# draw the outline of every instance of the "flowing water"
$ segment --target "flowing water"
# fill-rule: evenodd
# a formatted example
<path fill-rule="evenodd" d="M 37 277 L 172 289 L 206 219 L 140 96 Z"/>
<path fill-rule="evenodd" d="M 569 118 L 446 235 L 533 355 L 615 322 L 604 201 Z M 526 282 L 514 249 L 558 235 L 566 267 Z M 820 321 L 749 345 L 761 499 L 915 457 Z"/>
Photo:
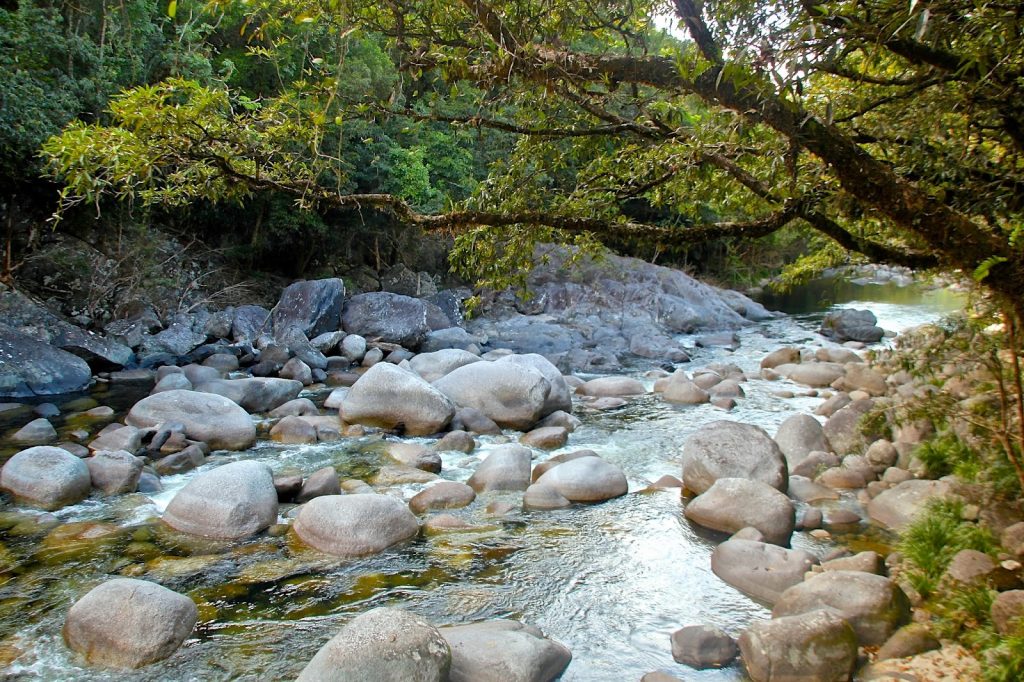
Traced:
<path fill-rule="evenodd" d="M 801 387 L 755 380 L 744 385 L 748 395 L 729 413 L 708 405 L 676 407 L 647 395 L 612 413 L 577 412 L 584 422 L 561 451 L 590 448 L 622 467 L 630 483 L 630 494 L 601 504 L 546 512 L 518 512 L 497 518 L 486 513 L 487 502 L 518 497 L 484 495 L 468 508 L 452 512 L 480 525 L 472 532 L 422 536 L 411 543 L 364 560 L 336 562 L 292 544 L 288 537 L 261 536 L 243 543 L 217 543 L 172 533 L 158 519 L 170 499 L 196 472 L 163 478 L 163 493 L 87 501 L 56 513 L 63 524 L 55 530 L 41 529 L 24 510 L 0 509 L 0 659 L 12 679 L 139 680 L 248 680 L 293 679 L 321 645 L 352 615 L 379 605 L 401 605 L 440 625 L 504 617 L 532 622 L 574 652 L 564 680 L 635 680 L 657 668 L 689 680 L 743 680 L 740 667 L 699 672 L 672 662 L 668 635 L 683 625 L 708 623 L 737 636 L 751 620 L 768 617 L 768 610 L 718 580 L 710 571 L 710 552 L 722 536 L 694 529 L 684 518 L 678 490 L 644 491 L 648 483 L 665 474 L 680 475 L 679 446 L 699 426 L 720 418 L 757 424 L 771 432 L 794 411 L 811 411 L 820 401 L 814 397 L 778 398 L 774 391 Z M 80 666 L 61 641 L 62 618 L 72 603 L 94 585 L 117 574 L 148 578 L 191 596 L 199 606 L 200 622 L 190 641 L 170 659 L 131 673 L 109 672 Z M 234 459 L 257 459 L 277 470 L 296 469 L 306 473 L 334 464 L 342 477 L 366 478 L 381 464 L 374 438 L 311 446 L 285 446 L 263 443 L 244 453 L 217 454 L 200 471 Z M 799 291 L 788 308 L 798 314 L 744 329 L 739 350 L 695 349 L 693 367 L 717 361 L 733 362 L 753 375 L 762 356 L 782 344 L 825 344 L 814 332 L 822 313 L 799 309 Z M 863 287 L 834 305 L 875 309 L 883 326 L 894 330 L 933 319 L 960 306 L 959 299 L 900 289 L 887 300 Z M 496 441 L 484 437 L 474 455 L 444 454 L 443 478 L 464 481 Z M 824 554 L 834 545 L 797 533 L 793 546 Z M 138 396 L 106 395 L 100 399 L 128 404 Z M 407 485 L 394 491 L 407 499 L 423 486 Z M 64 429 L 82 425 L 71 419 Z"/>

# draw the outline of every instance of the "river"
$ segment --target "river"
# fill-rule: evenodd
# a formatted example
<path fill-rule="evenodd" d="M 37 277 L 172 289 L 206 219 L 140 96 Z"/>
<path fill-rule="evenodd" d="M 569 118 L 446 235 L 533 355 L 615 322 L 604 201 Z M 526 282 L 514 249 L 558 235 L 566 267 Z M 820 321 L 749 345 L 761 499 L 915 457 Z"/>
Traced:
<path fill-rule="evenodd" d="M 78 546 L 25 531 L 25 523 L 11 527 L 11 514 L 0 514 L 0 638 L 0 660 L 13 660 L 5 672 L 14 679 L 75 680 L 246 680 L 293 679 L 321 645 L 352 615 L 381 604 L 403 606 L 440 625 L 503 617 L 531 622 L 571 649 L 574 657 L 562 680 L 632 681 L 657 668 L 688 680 L 744 680 L 740 667 L 698 672 L 672 661 L 668 635 L 683 625 L 706 623 L 737 636 L 751 620 L 768 617 L 768 609 L 721 582 L 710 570 L 710 552 L 722 536 L 694 529 L 683 517 L 679 490 L 643 491 L 649 482 L 665 474 L 680 475 L 679 449 L 690 433 L 710 421 L 725 419 L 761 425 L 771 434 L 794 411 L 811 411 L 821 400 L 813 397 L 780 398 L 774 393 L 785 387 L 799 394 L 807 389 L 782 382 L 754 380 L 744 384 L 746 395 L 730 413 L 711 406 L 672 406 L 649 394 L 612 413 L 576 409 L 584 423 L 559 452 L 590 448 L 622 467 L 630 483 L 630 494 L 601 504 L 544 512 L 515 512 L 505 517 L 488 516 L 485 506 L 496 498 L 486 494 L 468 508 L 452 512 L 482 526 L 479 531 L 426 536 L 370 559 L 337 563 L 289 544 L 288 539 L 262 535 L 245 543 L 223 544 L 172 534 L 157 520 L 164 506 L 195 473 L 163 478 L 165 490 L 155 496 L 129 495 L 107 501 L 91 500 L 56 512 L 61 521 L 81 523 L 87 537 Z M 61 641 L 62 620 L 69 606 L 92 586 L 115 574 L 148 578 L 191 596 L 200 605 L 200 622 L 190 641 L 170 659 L 129 674 L 80 667 Z M 814 332 L 826 307 L 868 307 L 878 314 L 881 326 L 898 331 L 931 320 L 963 305 L 956 292 L 889 286 L 830 289 L 828 284 L 766 303 L 794 314 L 739 331 L 740 349 L 694 349 L 693 368 L 717 361 L 731 362 L 756 376 L 762 355 L 783 344 L 828 345 Z M 277 471 L 288 467 L 309 473 L 332 463 L 344 477 L 364 477 L 379 465 L 373 438 L 310 446 L 282 446 L 264 442 L 248 452 L 215 455 L 201 471 L 237 458 L 264 461 Z M 464 482 L 495 442 L 485 436 L 474 455 L 444 454 L 443 478 Z M 835 545 L 797 532 L 792 545 L 824 555 Z M 420 487 L 407 485 L 399 491 L 408 499 Z"/>

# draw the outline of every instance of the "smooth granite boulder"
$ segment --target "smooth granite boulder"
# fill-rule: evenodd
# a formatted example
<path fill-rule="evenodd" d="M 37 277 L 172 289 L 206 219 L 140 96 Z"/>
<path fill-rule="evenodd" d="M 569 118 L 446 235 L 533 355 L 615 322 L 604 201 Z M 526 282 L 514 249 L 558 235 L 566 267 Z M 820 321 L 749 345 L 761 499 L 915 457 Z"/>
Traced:
<path fill-rule="evenodd" d="M 5 463 L 0 473 L 0 489 L 12 495 L 17 502 L 44 509 L 53 510 L 80 501 L 89 495 L 91 488 L 90 471 L 85 462 L 62 448 L 46 446 L 36 446 L 18 452 Z"/>
<path fill-rule="evenodd" d="M 728 421 L 715 421 L 703 426 L 688 438 L 683 447 L 683 480 L 687 488 L 699 494 L 709 489 L 716 480 L 723 478 L 740 478 L 761 482 L 783 492 L 787 490 L 788 472 L 786 460 L 778 446 L 762 428 L 752 425 Z"/>
<path fill-rule="evenodd" d="M 183 425 L 185 434 L 190 439 L 207 443 L 212 449 L 239 450 L 247 449 L 255 443 L 256 435 L 255 425 L 245 410 L 229 399 L 219 395 L 181 390 L 172 390 L 150 396 L 136 403 L 131 409 L 125 420 L 128 425 L 143 428 L 155 427 L 166 422 L 175 422 Z"/>
<path fill-rule="evenodd" d="M 407 505 L 398 498 L 388 495 L 370 493 L 355 495 L 330 495 L 315 498 L 301 508 L 293 526 L 293 531 L 302 542 L 322 552 L 341 557 L 355 557 L 378 553 L 394 545 L 410 539 L 419 533 L 419 524 Z"/>
<path fill-rule="evenodd" d="M 163 517 L 164 522 L 175 529 L 190 534 L 219 539 L 238 539 L 250 536 L 277 522 L 278 500 L 270 468 L 263 463 L 247 460 L 229 463 L 198 475 L 176 494 L 167 507 Z"/>

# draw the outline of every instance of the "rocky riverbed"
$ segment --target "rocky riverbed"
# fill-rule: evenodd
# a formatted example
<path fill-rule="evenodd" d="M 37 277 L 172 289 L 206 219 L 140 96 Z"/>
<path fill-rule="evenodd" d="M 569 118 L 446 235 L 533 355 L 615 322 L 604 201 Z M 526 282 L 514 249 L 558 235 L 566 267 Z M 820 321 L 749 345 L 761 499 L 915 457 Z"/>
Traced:
<path fill-rule="evenodd" d="M 339 660 L 360 679 L 554 679 L 629 679 L 655 672 L 687 679 L 769 678 L 763 671 L 795 664 L 813 679 L 847 679 L 864 649 L 884 644 L 910 617 L 910 602 L 883 562 L 887 529 L 898 528 L 927 497 L 951 492 L 949 483 L 916 480 L 913 448 L 923 433 L 903 432 L 891 442 L 863 437 L 858 418 L 911 383 L 909 377 L 879 374 L 864 363 L 860 348 L 885 334 L 864 316 L 843 315 L 824 327 L 834 341 L 793 320 L 776 318 L 738 294 L 724 294 L 652 266 L 617 263 L 612 276 L 594 266 L 583 287 L 547 279 L 542 298 L 464 328 L 454 293 L 427 301 L 388 293 L 347 296 L 337 279 L 293 285 L 273 311 L 246 307 L 176 320 L 159 332 L 146 320 L 125 321 L 122 339 L 142 367 L 119 369 L 94 351 L 73 356 L 99 370 L 107 391 L 52 406 L 6 407 L 9 458 L 0 479 L 10 498 L 0 520 L 4 544 L 0 650 L 12 674 L 46 679 L 123 677 L 127 668 L 139 679 L 321 678 Z M 38 390 L 25 372 L 6 391 Z"/>

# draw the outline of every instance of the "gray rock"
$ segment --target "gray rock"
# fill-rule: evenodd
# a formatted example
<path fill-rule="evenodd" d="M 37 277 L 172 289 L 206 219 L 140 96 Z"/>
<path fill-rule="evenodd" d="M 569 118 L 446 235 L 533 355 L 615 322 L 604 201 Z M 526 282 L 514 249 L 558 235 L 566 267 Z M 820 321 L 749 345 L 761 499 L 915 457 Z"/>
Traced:
<path fill-rule="evenodd" d="M 231 331 L 232 339 L 236 342 L 256 342 L 262 336 L 269 337 L 272 331 L 271 315 L 269 310 L 255 305 L 243 305 L 235 308 Z"/>
<path fill-rule="evenodd" d="M 687 488 L 697 493 L 704 493 L 719 478 L 743 478 L 764 483 L 778 490 L 786 491 L 788 474 L 786 461 L 777 445 L 764 430 L 756 426 L 726 421 L 716 421 L 705 425 L 688 438 L 683 447 L 683 480 Z"/>
<path fill-rule="evenodd" d="M 455 405 L 442 391 L 428 383 L 411 371 L 386 363 L 373 366 L 355 382 L 344 399 L 340 412 L 343 421 L 390 429 L 401 427 L 407 435 L 426 435 L 442 431 L 449 423 L 455 413 Z"/>
<path fill-rule="evenodd" d="M 419 443 L 395 442 L 385 443 L 385 451 L 390 458 L 401 465 L 435 473 L 439 473 L 442 468 L 442 461 L 439 455 Z"/>
<path fill-rule="evenodd" d="M 672 655 L 676 661 L 697 669 L 721 668 L 730 664 L 739 655 L 739 649 L 734 639 L 718 628 L 705 625 L 695 625 L 682 628 L 672 633 L 671 638 Z"/>
<path fill-rule="evenodd" d="M 931 634 L 926 625 L 919 623 L 912 623 L 899 629 L 880 647 L 875 657 L 875 661 L 880 661 L 905 658 L 941 648 L 941 643 Z"/>
<path fill-rule="evenodd" d="M 802 582 L 807 571 L 819 561 L 807 551 L 785 548 L 763 542 L 743 539 L 734 536 L 716 547 L 711 556 L 711 570 L 725 582 L 748 595 L 763 602 L 774 604 L 785 590 Z"/>
<path fill-rule="evenodd" d="M 290 416 L 317 416 L 319 412 L 315 404 L 307 398 L 296 398 L 280 405 L 274 408 L 269 412 L 269 416 L 275 418 Z M 325 401 L 325 407 L 332 407 L 327 405 Z"/>
<path fill-rule="evenodd" d="M 341 340 L 340 349 L 343 356 L 351 363 L 356 363 L 361 362 L 367 351 L 367 344 L 365 338 L 357 334 L 348 334 Z"/>
<path fill-rule="evenodd" d="M 451 327 L 449 328 L 433 330 L 429 332 L 420 347 L 421 352 L 433 352 L 446 349 L 456 349 L 470 351 L 474 350 L 478 352 L 483 343 L 481 338 L 471 334 L 461 327 Z"/>
<path fill-rule="evenodd" d="M 200 331 L 194 331 L 190 326 L 179 323 L 174 323 L 156 335 L 144 337 L 141 346 L 140 353 L 148 354 L 167 353 L 173 356 L 184 356 L 205 342 L 207 337 Z"/>
<path fill-rule="evenodd" d="M 482 412 L 474 408 L 458 408 L 452 420 L 451 425 L 452 430 L 461 430 L 482 435 L 501 435 L 501 429 L 492 419 Z"/>
<path fill-rule="evenodd" d="M 949 496 L 951 492 L 950 484 L 944 481 L 908 480 L 880 493 L 867 504 L 868 515 L 871 520 L 887 530 L 898 531 L 905 529 L 918 513 L 923 510 L 930 500 Z"/>
<path fill-rule="evenodd" d="M 318 497 L 329 495 L 341 495 L 340 482 L 336 470 L 331 466 L 327 466 L 313 473 L 303 484 L 297 496 L 296 501 L 301 504 Z"/>
<path fill-rule="evenodd" d="M 304 363 L 313 371 L 326 369 L 328 363 L 326 356 L 313 345 L 302 331 L 296 327 L 290 327 L 276 333 L 275 340 L 287 349 L 288 353 Z M 266 359 L 261 356 L 261 361 Z"/>
<path fill-rule="evenodd" d="M 310 338 L 326 333 L 339 331 L 341 324 L 341 315 L 344 304 L 345 294 L 344 282 L 337 278 L 295 282 L 284 289 L 278 302 L 273 310 L 271 318 L 275 338 L 283 330 L 294 327 Z"/>
<path fill-rule="evenodd" d="M 75 603 L 68 612 L 62 634 L 69 648 L 84 656 L 88 663 L 108 668 L 133 669 L 165 659 L 174 653 L 191 633 L 198 619 L 198 609 L 191 599 L 152 582 L 125 578 L 116 578 L 98 585 Z"/>
<path fill-rule="evenodd" d="M 135 492 L 143 469 L 143 461 L 129 452 L 122 450 L 117 451 L 100 451 L 85 461 L 89 471 L 92 486 L 106 495 L 111 495 Z"/>
<path fill-rule="evenodd" d="M 185 390 L 192 391 L 193 385 L 183 373 L 174 373 L 165 376 L 159 380 L 151 391 L 151 394 L 160 393 L 173 390 Z"/>
<path fill-rule="evenodd" d="M 465 431 L 455 430 L 448 433 L 435 443 L 434 448 L 435 452 L 456 451 L 466 453 L 470 453 L 477 448 L 476 442 L 471 434 Z"/>
<path fill-rule="evenodd" d="M 177 474 L 192 470 L 204 464 L 206 458 L 202 448 L 198 445 L 192 444 L 180 451 L 169 455 L 156 461 L 154 467 L 157 473 L 162 476 Z"/>
<path fill-rule="evenodd" d="M 266 377 L 247 378 L 227 380 L 219 379 L 196 384 L 195 391 L 219 395 L 232 400 L 248 412 L 255 413 L 268 412 L 296 398 L 302 389 L 302 383 L 293 379 Z"/>
<path fill-rule="evenodd" d="M 743 662 L 748 674 L 753 682 L 775 682 L 804 680 L 818 682 L 848 682 L 852 677 L 857 660 L 858 642 L 853 629 L 843 618 L 827 610 L 818 610 L 797 616 L 776 618 L 756 622 L 739 637 L 739 645 Z"/>
<path fill-rule="evenodd" d="M 865 343 L 874 343 L 880 341 L 884 334 L 884 330 L 877 326 L 877 317 L 868 310 L 847 309 L 827 314 L 819 332 L 839 343 L 847 341 L 857 341 Z"/>
<path fill-rule="evenodd" d="M 386 682 L 402 680 L 412 682 L 444 682 L 449 679 L 452 657 L 449 647 L 436 628 L 421 618 L 407 611 L 391 607 L 381 607 L 362 613 L 351 620 L 330 640 L 317 653 L 298 676 L 298 682 Z"/>
<path fill-rule="evenodd" d="M 128 425 L 143 428 L 155 427 L 166 422 L 181 422 L 188 438 L 208 443 L 212 449 L 240 450 L 250 448 L 255 441 L 255 426 L 246 411 L 233 402 L 221 396 L 198 392 L 175 390 L 153 395 L 143 399 L 133 406 L 126 418 Z"/>
<path fill-rule="evenodd" d="M 489 453 L 487 457 L 476 469 L 468 481 L 469 485 L 478 493 L 495 490 L 526 490 L 531 482 L 531 453 L 528 449 L 518 445 L 504 445 L 496 448 Z"/>
<path fill-rule="evenodd" d="M 75 503 L 88 496 L 91 488 L 89 469 L 81 459 L 60 448 L 45 446 L 36 446 L 18 452 L 5 463 L 0 473 L 0 488 L 13 496 L 17 502 L 44 509 L 51 510 Z"/>
<path fill-rule="evenodd" d="M 577 429 L 582 423 L 580 419 L 561 410 L 558 410 L 545 417 L 537 424 L 537 428 L 556 427 L 560 427 L 571 433 Z"/>
<path fill-rule="evenodd" d="M 788 465 L 791 470 L 801 462 L 813 451 L 828 451 L 828 447 L 822 426 L 817 420 L 810 416 L 802 413 L 796 413 L 784 421 L 779 427 L 774 439 L 785 457 Z"/>
<path fill-rule="evenodd" d="M 539 629 L 512 620 L 497 620 L 465 625 L 441 628 L 440 632 L 451 648 L 452 662 L 449 682 L 548 682 L 558 679 L 571 661 L 571 652 L 561 644 L 545 637 Z"/>
<path fill-rule="evenodd" d="M 342 318 L 345 331 L 351 334 L 358 334 L 364 337 L 401 345 L 407 348 L 415 350 L 422 344 L 430 330 L 428 317 L 428 303 L 422 300 L 388 292 L 372 292 L 354 296 L 347 301 Z"/>
<path fill-rule="evenodd" d="M 28 397 L 36 395 L 53 395 L 83 390 L 91 383 L 92 373 L 87 363 L 79 357 L 0 324 L 0 397 Z"/>
<path fill-rule="evenodd" d="M 529 510 L 542 510 L 561 509 L 571 506 L 572 502 L 564 497 L 556 490 L 550 486 L 534 483 L 529 486 L 524 493 L 523 498 L 523 508 Z"/>
<path fill-rule="evenodd" d="M 19 429 L 11 436 L 11 440 L 15 443 L 22 445 L 40 445 L 52 442 L 56 440 L 58 435 L 52 424 L 46 419 L 41 417 L 31 421 Z"/>
<path fill-rule="evenodd" d="M 1014 633 L 1024 621 L 1024 590 L 1009 590 L 998 594 L 991 606 L 991 614 L 993 623 L 996 629 L 1000 634 L 1007 635 Z"/>
<path fill-rule="evenodd" d="M 897 463 L 898 457 L 898 452 L 893 444 L 889 440 L 881 439 L 872 443 L 865 452 L 864 456 L 876 473 L 882 473 Z"/>
<path fill-rule="evenodd" d="M 795 523 L 795 510 L 790 498 L 772 487 L 759 481 L 737 478 L 720 478 L 703 493 L 692 500 L 686 506 L 684 512 L 687 519 L 701 526 L 730 534 L 749 526 L 758 529 L 769 543 L 788 546 Z"/>
<path fill-rule="evenodd" d="M 497 360 L 498 364 L 507 363 L 536 370 L 549 382 L 549 392 L 541 412 L 541 417 L 546 417 L 556 412 L 572 413 L 572 392 L 558 368 L 542 355 L 536 354 L 513 354 Z"/>
<path fill-rule="evenodd" d="M 163 519 L 171 528 L 190 534 L 223 539 L 240 539 L 261 531 L 277 521 L 278 503 L 271 470 L 266 465 L 249 460 L 232 462 L 198 475 L 179 491 L 167 506 Z"/>
<path fill-rule="evenodd" d="M 415 495 L 409 502 L 409 506 L 412 511 L 418 514 L 431 510 L 459 508 L 467 506 L 475 500 L 476 494 L 472 488 L 465 484 L 452 481 L 439 481 Z"/>
<path fill-rule="evenodd" d="M 597 378 L 586 382 L 575 391 L 580 394 L 596 397 L 617 397 L 643 395 L 647 392 L 642 383 L 629 377 L 611 376 Z"/>
<path fill-rule="evenodd" d="M 433 352 L 422 353 L 413 357 L 410 361 L 411 368 L 426 381 L 431 383 L 448 374 L 452 371 L 466 365 L 481 361 L 479 357 L 464 350 L 454 349 L 446 349 Z"/>
<path fill-rule="evenodd" d="M 853 402 L 834 413 L 826 422 L 824 428 L 825 435 L 833 451 L 840 456 L 850 454 L 861 454 L 867 446 L 868 441 L 862 431 L 861 420 L 872 408 L 874 403 L 870 400 L 859 400 Z"/>
<path fill-rule="evenodd" d="M 296 536 L 304 543 L 324 553 L 344 557 L 355 557 L 378 553 L 394 545 L 408 540 L 417 535 L 419 526 L 415 516 L 401 500 L 393 496 L 370 493 L 357 495 L 333 495 L 318 497 L 302 506 L 293 526 Z"/>
<path fill-rule="evenodd" d="M 791 469 L 792 476 L 800 476 L 813 479 L 817 477 L 821 472 L 829 468 L 839 466 L 841 462 L 840 458 L 832 453 L 820 451 L 810 452 L 801 462 Z"/>
<path fill-rule="evenodd" d="M 773 618 L 806 614 L 819 609 L 831 609 L 851 624 L 861 645 L 870 646 L 883 644 L 898 628 L 910 621 L 911 608 L 908 598 L 896 583 L 885 577 L 857 571 L 830 571 L 815 575 L 806 581 L 785 591 L 774 605 L 772 613 Z"/>
<path fill-rule="evenodd" d="M 312 376 L 312 369 L 304 362 L 297 357 L 289 360 L 278 373 L 281 378 L 297 381 L 303 386 L 307 386 L 313 383 Z"/>
<path fill-rule="evenodd" d="M 548 426 L 546 427 L 538 427 L 522 435 L 519 440 L 522 444 L 527 446 L 545 450 L 553 450 L 562 447 L 568 441 L 568 432 L 564 427 L 556 426 Z"/>
<path fill-rule="evenodd" d="M 124 426 L 111 431 L 105 431 L 87 445 L 92 452 L 103 451 L 114 451 L 123 450 L 133 454 L 139 450 L 142 444 L 143 432 L 136 428 L 131 426 Z"/>
<path fill-rule="evenodd" d="M 530 429 L 544 414 L 551 386 L 547 379 L 538 371 L 528 366 L 502 362 L 477 362 L 456 369 L 435 382 L 434 386 L 459 407 L 477 409 L 500 426 L 524 431 Z"/>
<path fill-rule="evenodd" d="M 625 475 L 618 466 L 599 457 L 582 457 L 562 463 L 546 472 L 535 482 L 539 485 L 547 486 L 553 489 L 571 502 L 599 502 L 626 494 L 628 490 L 628 484 Z"/>

